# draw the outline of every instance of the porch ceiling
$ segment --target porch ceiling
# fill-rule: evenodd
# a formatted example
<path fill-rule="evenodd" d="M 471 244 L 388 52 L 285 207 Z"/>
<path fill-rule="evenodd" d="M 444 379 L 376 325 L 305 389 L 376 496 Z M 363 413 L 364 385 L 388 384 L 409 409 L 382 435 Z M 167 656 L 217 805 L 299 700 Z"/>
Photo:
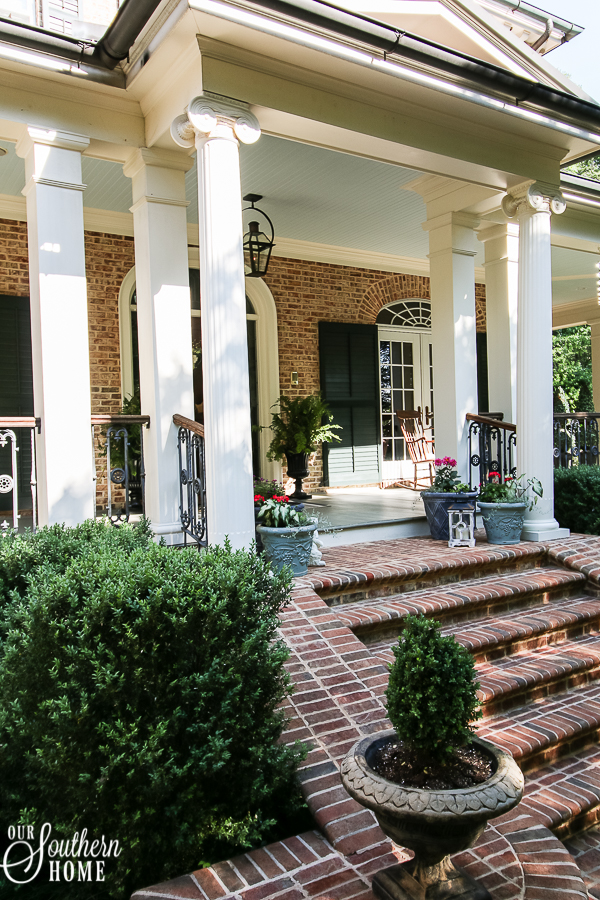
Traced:
<path fill-rule="evenodd" d="M 426 217 L 424 201 L 417 193 L 402 188 L 420 174 L 409 169 L 267 135 L 253 146 L 241 145 L 242 188 L 244 192 L 262 193 L 265 199 L 260 203 L 273 219 L 279 238 L 425 260 L 428 252 L 427 235 L 420 226 Z M 596 258 L 594 254 L 556 247 L 552 249 L 553 301 L 558 305 L 596 297 Z M 86 185 L 85 207 L 128 214 L 132 201 L 130 180 L 124 176 L 120 164 L 83 156 L 83 178 Z M 0 195 L 19 196 L 24 185 L 24 161 L 16 155 L 13 143 L 1 142 L 8 152 L 0 160 Z M 198 222 L 196 166 L 187 173 L 188 222 Z M 475 261 L 478 266 L 484 264 L 482 248 Z"/>

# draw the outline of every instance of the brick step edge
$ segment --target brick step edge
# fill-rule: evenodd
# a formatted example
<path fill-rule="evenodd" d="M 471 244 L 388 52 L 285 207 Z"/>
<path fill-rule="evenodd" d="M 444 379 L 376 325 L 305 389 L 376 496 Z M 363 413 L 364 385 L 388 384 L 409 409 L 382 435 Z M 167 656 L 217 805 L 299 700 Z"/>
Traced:
<path fill-rule="evenodd" d="M 435 590 L 426 590 L 383 598 L 375 601 L 338 605 L 333 608 L 338 620 L 364 639 L 371 633 L 379 634 L 388 630 L 392 633 L 406 615 L 421 613 L 444 621 L 456 617 L 458 621 L 449 623 L 459 627 L 466 613 L 490 610 L 473 623 L 487 618 L 500 617 L 501 613 L 494 613 L 494 609 L 500 605 L 510 603 L 514 606 L 521 600 L 537 600 L 540 595 L 572 590 L 583 587 L 585 576 L 581 573 L 552 567 L 527 570 L 522 573 L 512 573 L 506 578 L 485 578 L 443 586 Z"/>
<path fill-rule="evenodd" d="M 379 556 L 386 551 L 386 546 L 390 545 L 390 558 L 385 563 L 373 564 L 372 560 L 366 568 L 345 567 L 330 562 L 330 557 L 341 556 L 340 552 L 327 554 L 327 569 L 294 579 L 296 587 L 313 590 L 325 599 L 330 601 L 347 594 L 346 602 L 354 602 L 349 598 L 353 595 L 366 599 L 367 592 L 373 597 L 386 595 L 394 591 L 401 592 L 403 586 L 415 583 L 432 586 L 440 577 L 456 580 L 461 573 L 468 576 L 465 581 L 478 576 L 471 573 L 493 574 L 500 570 L 509 571 L 527 566 L 532 567 L 543 561 L 547 551 L 546 544 L 526 543 L 504 548 L 479 545 L 473 549 L 456 547 L 451 558 L 442 552 L 439 559 L 435 559 L 436 550 L 448 549 L 446 544 L 439 548 L 430 546 L 414 556 L 430 556 L 427 564 L 411 561 L 399 553 L 397 545 L 403 541 L 389 541 L 363 545 L 367 547 L 373 546 L 375 553 Z M 394 560 L 394 550 L 399 555 Z"/>

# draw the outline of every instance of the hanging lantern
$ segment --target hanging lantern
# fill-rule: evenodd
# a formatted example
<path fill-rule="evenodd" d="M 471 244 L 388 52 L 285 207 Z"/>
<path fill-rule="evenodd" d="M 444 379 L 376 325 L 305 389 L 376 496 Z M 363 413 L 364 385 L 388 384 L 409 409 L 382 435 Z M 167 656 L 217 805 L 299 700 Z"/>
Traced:
<path fill-rule="evenodd" d="M 452 504 L 448 509 L 449 525 L 449 547 L 474 547 L 476 543 L 474 534 L 475 528 L 475 505 L 471 503 L 463 503 Z"/>
<path fill-rule="evenodd" d="M 254 194 L 246 194 L 243 200 L 252 204 L 243 211 L 250 210 L 254 211 L 264 218 L 268 224 L 270 232 L 270 237 L 260 229 L 260 222 L 255 220 L 249 222 L 249 231 L 244 235 L 243 244 L 245 265 L 250 269 L 247 277 L 263 277 L 267 271 L 274 242 L 274 229 L 270 218 L 265 212 L 255 207 L 255 203 L 262 199 L 262 195 Z"/>

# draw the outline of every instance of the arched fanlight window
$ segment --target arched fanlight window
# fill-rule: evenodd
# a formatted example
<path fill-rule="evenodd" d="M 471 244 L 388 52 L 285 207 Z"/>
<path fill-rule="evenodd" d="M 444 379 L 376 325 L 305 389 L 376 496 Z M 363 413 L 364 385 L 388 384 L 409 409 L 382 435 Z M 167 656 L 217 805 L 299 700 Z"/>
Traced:
<path fill-rule="evenodd" d="M 431 305 L 429 301 L 417 299 L 399 301 L 390 304 L 382 309 L 377 316 L 376 323 L 380 325 L 389 325 L 400 326 L 406 328 L 431 328 Z"/>

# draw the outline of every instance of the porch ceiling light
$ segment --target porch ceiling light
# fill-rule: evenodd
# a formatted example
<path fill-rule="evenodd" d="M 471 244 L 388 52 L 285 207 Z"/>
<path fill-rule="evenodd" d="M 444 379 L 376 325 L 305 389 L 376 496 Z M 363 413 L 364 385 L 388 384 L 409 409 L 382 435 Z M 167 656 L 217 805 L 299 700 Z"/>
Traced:
<path fill-rule="evenodd" d="M 250 202 L 250 206 L 245 208 L 244 212 L 250 210 L 255 212 L 265 218 L 270 230 L 270 237 L 260 230 L 260 222 L 255 220 L 249 222 L 249 231 L 244 235 L 243 244 L 245 263 L 250 269 L 247 277 L 263 277 L 267 271 L 274 242 L 274 228 L 271 220 L 265 212 L 255 207 L 255 203 L 263 199 L 263 195 L 253 194 L 247 194 L 242 198 L 246 202 Z"/>

